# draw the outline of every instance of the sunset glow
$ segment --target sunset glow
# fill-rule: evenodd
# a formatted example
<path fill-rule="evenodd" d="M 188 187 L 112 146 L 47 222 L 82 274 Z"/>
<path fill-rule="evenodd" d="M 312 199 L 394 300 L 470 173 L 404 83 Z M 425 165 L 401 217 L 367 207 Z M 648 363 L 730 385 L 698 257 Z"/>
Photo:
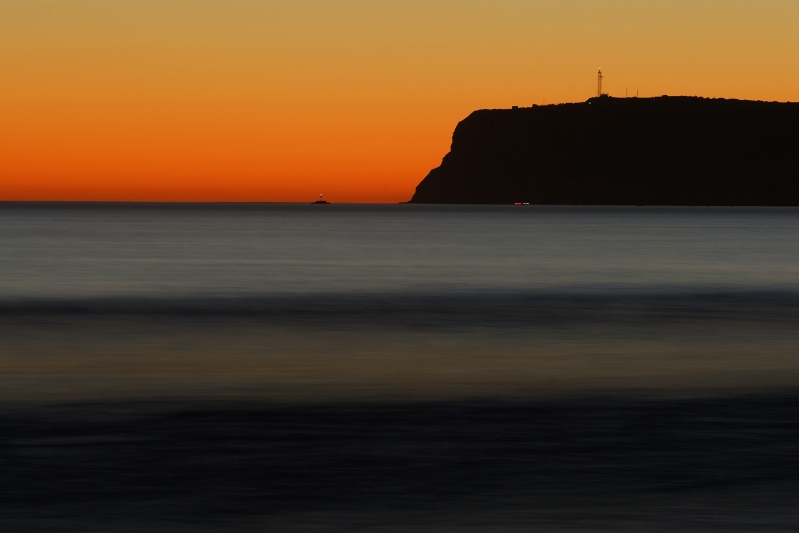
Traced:
<path fill-rule="evenodd" d="M 597 65 L 602 65 L 604 92 L 616 97 L 682 95 L 782 101 L 799 101 L 799 72 L 793 67 L 799 47 L 799 4 L 793 0 L 675 0 L 667 2 L 568 0 L 535 1 L 363 0 L 4 0 L 0 5 L 0 200 L 253 201 L 313 201 L 322 192 L 330 202 L 397 202 L 409 200 L 417 183 L 448 153 L 453 127 L 473 110 L 586 100 L 596 92 Z"/>

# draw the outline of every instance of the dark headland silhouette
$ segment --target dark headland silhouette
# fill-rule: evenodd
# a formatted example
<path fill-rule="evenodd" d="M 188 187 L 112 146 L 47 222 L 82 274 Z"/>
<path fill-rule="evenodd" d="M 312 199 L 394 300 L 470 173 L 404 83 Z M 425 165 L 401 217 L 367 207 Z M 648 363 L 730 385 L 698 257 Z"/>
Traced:
<path fill-rule="evenodd" d="M 412 203 L 436 203 L 592 205 L 799 206 L 799 104 L 690 97 L 614 98 L 603 95 L 580 103 L 476 111 L 457 125 L 450 150 L 439 167 L 432 170 L 416 188 Z"/>

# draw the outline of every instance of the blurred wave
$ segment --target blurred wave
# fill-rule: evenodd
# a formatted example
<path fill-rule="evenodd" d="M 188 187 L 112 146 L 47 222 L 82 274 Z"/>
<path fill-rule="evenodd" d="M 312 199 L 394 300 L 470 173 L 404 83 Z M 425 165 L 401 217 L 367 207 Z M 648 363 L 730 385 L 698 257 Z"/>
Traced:
<path fill-rule="evenodd" d="M 252 402 L 140 402 L 75 404 L 56 407 L 0 410 L 0 473 L 4 489 L 0 505 L 0 523 L 5 531 L 249 531 L 303 532 L 390 531 L 791 531 L 799 524 L 797 470 L 799 466 L 799 390 L 787 390 L 761 394 L 692 399 L 661 399 L 637 395 L 587 396 L 565 400 L 334 403 L 303 405 Z"/>
<path fill-rule="evenodd" d="M 679 288 L 621 289 L 613 292 L 527 291 L 417 292 L 370 292 L 315 294 L 290 294 L 210 297 L 204 296 L 159 298 L 155 297 L 23 298 L 0 300 L 0 316 L 75 315 L 192 317 L 199 316 L 257 317 L 279 322 L 326 321 L 346 321 L 370 323 L 393 323 L 398 325 L 441 326 L 448 323 L 489 321 L 495 327 L 513 327 L 541 322 L 606 321 L 621 319 L 637 322 L 661 320 L 759 320 L 793 321 L 799 318 L 799 291 L 782 290 L 730 289 L 687 290 Z"/>
<path fill-rule="evenodd" d="M 414 532 L 641 531 L 797 531 L 799 400 L 799 211 L 792 209 L 515 208 L 511 206 L 288 206 L 0 204 L 0 531 L 141 531 Z"/>

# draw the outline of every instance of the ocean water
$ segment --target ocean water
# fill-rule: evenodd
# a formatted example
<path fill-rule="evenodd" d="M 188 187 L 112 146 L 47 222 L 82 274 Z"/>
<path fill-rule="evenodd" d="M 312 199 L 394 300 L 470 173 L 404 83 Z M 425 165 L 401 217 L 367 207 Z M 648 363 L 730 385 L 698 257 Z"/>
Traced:
<path fill-rule="evenodd" d="M 501 206 L 214 204 L 6 204 L 0 209 L 0 531 L 796 531 L 799 520 L 799 210 L 775 208 L 620 208 Z"/>

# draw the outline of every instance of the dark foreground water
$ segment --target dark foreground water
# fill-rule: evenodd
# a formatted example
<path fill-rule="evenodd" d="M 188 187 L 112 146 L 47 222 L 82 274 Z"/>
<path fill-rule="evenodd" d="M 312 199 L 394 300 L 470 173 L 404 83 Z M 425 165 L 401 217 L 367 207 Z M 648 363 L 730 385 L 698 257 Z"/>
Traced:
<path fill-rule="evenodd" d="M 0 212 L 0 531 L 796 531 L 799 524 L 799 211 L 788 209 L 670 209 L 400 206 L 3 205 Z"/>

